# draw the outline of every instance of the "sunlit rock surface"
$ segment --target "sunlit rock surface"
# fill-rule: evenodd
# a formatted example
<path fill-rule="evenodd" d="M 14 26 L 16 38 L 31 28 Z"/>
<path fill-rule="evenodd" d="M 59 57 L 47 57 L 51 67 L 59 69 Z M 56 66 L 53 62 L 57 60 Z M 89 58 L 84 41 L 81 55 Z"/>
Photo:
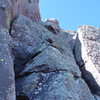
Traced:
<path fill-rule="evenodd" d="M 98 28 L 85 25 L 86 26 L 80 26 L 78 30 L 78 35 L 76 40 L 75 49 L 75 56 L 77 64 L 79 65 L 81 70 L 83 74 L 83 77 L 87 83 L 93 93 L 99 95 L 100 97 L 100 29 Z"/>
<path fill-rule="evenodd" d="M 63 30 L 60 28 L 59 23 L 55 18 L 46 19 L 45 23 L 41 21 L 40 13 L 38 3 L 39 5 L 39 0 L 0 0 L 0 100 L 100 100 L 100 29 L 93 27 L 85 25 L 78 28 L 78 32 L 73 31 Z"/>
<path fill-rule="evenodd" d="M 12 14 L 13 18 L 19 17 L 17 16 L 22 15 L 29 17 L 27 18 L 29 18 L 33 21 L 40 21 L 41 20 L 39 8 L 38 2 L 39 4 L 39 0 L 12 0 L 13 2 L 13 16 Z"/>

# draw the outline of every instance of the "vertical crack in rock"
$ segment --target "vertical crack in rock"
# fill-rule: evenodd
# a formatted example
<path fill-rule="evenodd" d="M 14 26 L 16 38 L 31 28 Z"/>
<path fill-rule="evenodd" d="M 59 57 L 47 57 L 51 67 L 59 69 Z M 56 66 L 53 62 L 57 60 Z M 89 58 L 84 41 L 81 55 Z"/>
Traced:
<path fill-rule="evenodd" d="M 95 28 L 93 27 L 85 26 L 81 26 L 80 28 L 79 26 L 78 34 L 75 45 L 75 51 L 74 53 L 76 61 L 79 66 L 82 73 L 82 76 L 85 81 L 89 87 L 92 93 L 96 95 L 99 95 L 100 97 L 100 78 L 99 67 L 98 68 L 97 70 L 96 66 L 99 66 L 100 56 L 99 55 L 97 61 L 94 57 L 97 53 L 97 56 L 100 52 L 99 53 L 100 49 L 99 47 L 98 49 L 99 44 L 98 41 L 100 40 L 96 39 L 94 38 L 96 38 L 100 36 L 100 32 L 99 31 L 100 29 Z M 95 29 L 95 33 L 94 31 Z M 93 39 L 91 39 L 92 37 Z"/>

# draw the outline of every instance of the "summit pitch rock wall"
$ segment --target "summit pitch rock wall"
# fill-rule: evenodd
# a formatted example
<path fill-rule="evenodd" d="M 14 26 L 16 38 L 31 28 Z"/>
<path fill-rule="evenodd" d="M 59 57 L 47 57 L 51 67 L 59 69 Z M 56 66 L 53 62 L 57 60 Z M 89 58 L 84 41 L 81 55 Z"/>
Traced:
<path fill-rule="evenodd" d="M 12 0 L 14 6 L 13 7 L 13 16 L 12 14 L 13 18 L 15 18 L 20 15 L 22 15 L 26 16 L 32 20 L 33 21 L 40 21 L 41 19 L 40 15 L 39 6 L 38 7 L 39 0 Z"/>
<path fill-rule="evenodd" d="M 41 19 L 40 15 L 39 6 L 38 7 L 39 0 L 0 0 L 0 25 L 4 27 L 9 29 L 10 28 L 10 24 L 12 20 L 16 18 L 20 15 L 22 15 L 26 16 L 32 20 L 33 21 L 40 21 Z"/>

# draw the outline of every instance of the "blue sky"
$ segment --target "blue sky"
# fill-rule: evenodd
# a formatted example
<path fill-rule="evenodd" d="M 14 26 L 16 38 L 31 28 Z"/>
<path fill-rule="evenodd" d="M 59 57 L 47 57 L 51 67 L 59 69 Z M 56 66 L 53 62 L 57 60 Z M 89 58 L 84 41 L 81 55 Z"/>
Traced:
<path fill-rule="evenodd" d="M 43 21 L 47 18 L 56 18 L 59 22 L 62 29 L 69 30 L 77 30 L 77 27 L 81 25 L 88 24 L 88 25 L 100 27 L 100 0 L 40 0 L 40 8 L 41 16 Z"/>

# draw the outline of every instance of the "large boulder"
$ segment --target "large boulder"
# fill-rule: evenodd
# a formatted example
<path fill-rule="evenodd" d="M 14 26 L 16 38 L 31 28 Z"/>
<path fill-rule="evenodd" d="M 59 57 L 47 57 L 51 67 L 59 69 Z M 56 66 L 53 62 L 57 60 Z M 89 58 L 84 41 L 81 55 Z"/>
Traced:
<path fill-rule="evenodd" d="M 43 100 L 60 100 L 64 99 L 73 100 L 95 100 L 90 91 L 88 87 L 84 81 L 81 77 L 81 73 L 77 65 L 73 55 L 75 47 L 77 33 L 72 31 L 67 31 L 65 32 L 59 29 L 59 33 L 58 31 L 56 35 L 55 32 L 50 29 L 48 29 L 49 26 L 53 28 L 53 30 L 57 29 L 51 24 L 47 22 L 33 22 L 28 18 L 24 16 L 20 15 L 16 20 L 15 19 L 12 25 L 10 35 L 12 39 L 12 52 L 15 58 L 14 60 L 15 64 L 16 82 L 16 84 L 17 100 L 38 100 L 36 99 Z M 68 80 L 67 84 L 66 80 Z M 47 25 L 48 27 L 45 26 Z M 61 90 L 62 92 L 59 91 Z"/>
<path fill-rule="evenodd" d="M 7 30 L 2 27 L 0 27 L 0 100 L 15 100 L 15 86 L 14 73 L 13 64 L 13 60 L 11 54 L 10 49 L 9 45 L 10 46 L 11 39 L 7 31 Z"/>
<path fill-rule="evenodd" d="M 56 71 L 52 72 L 54 71 L 49 72 L 49 71 L 45 73 L 41 72 L 36 72 L 36 73 L 34 72 L 27 76 L 16 80 L 17 94 L 17 100 L 95 100 L 93 96 L 92 97 L 91 93 L 86 84 L 81 78 L 77 79 L 74 78 L 72 74 L 67 72 L 68 71 L 58 70 L 60 71 Z"/>
<path fill-rule="evenodd" d="M 59 45 L 58 48 L 56 45 L 54 47 L 54 44 L 53 47 L 51 46 L 48 47 L 37 56 L 33 59 L 33 62 L 32 60 L 26 65 L 24 70 L 19 74 L 22 76 L 26 74 L 26 73 L 39 72 L 44 71 L 45 73 L 45 71 L 49 72 L 56 71 L 61 71 L 59 70 L 63 71 L 67 71 L 73 74 L 74 77 L 81 77 L 81 74 L 79 70 L 77 65 L 76 64 L 72 54 L 69 50 L 70 49 L 64 49 L 68 51 L 66 53 L 68 54 L 64 54 L 64 50 L 63 49 L 65 48 L 59 48 Z M 55 47 L 56 46 L 57 48 L 55 48 Z"/>
<path fill-rule="evenodd" d="M 65 33 L 59 32 L 59 34 L 54 34 L 54 33 L 47 30 L 46 29 L 44 25 L 44 27 L 42 26 L 43 24 L 35 24 L 34 28 L 35 27 L 39 27 L 39 28 L 37 28 L 37 32 L 42 33 L 41 37 L 42 36 L 46 36 L 44 38 L 44 43 L 46 44 L 46 48 L 42 49 L 40 53 L 37 55 L 31 60 L 26 64 L 19 74 L 16 80 L 17 99 L 19 100 L 23 99 L 30 100 L 53 100 L 67 100 L 65 99 L 72 100 L 95 100 L 90 91 L 88 87 L 84 81 L 81 77 L 81 73 L 78 67 L 74 58 L 72 50 L 70 47 L 70 45 L 67 39 L 67 35 Z M 51 43 L 48 45 L 47 45 L 48 43 L 47 42 Z M 41 26 L 41 30 L 40 32 L 40 26 Z M 36 32 L 32 33 L 35 34 L 35 33 Z M 37 34 L 36 36 L 38 37 Z M 42 32 L 43 30 L 43 34 Z M 44 31 L 45 30 L 47 31 Z M 41 44 L 41 41 L 40 42 Z"/>
<path fill-rule="evenodd" d="M 15 71 L 16 73 L 20 72 L 20 71 L 27 62 L 28 64 L 28 60 L 29 61 L 37 55 L 51 43 L 53 41 L 49 38 L 52 37 L 56 36 L 54 35 L 56 34 L 52 33 L 42 25 L 42 22 L 41 24 L 39 23 L 34 22 L 34 23 L 28 18 L 24 16 L 19 16 L 19 18 L 18 18 L 13 22 L 10 35 L 11 35 L 12 39 L 13 42 L 11 43 L 13 44 L 12 49 L 13 53 L 15 56 Z"/>
<path fill-rule="evenodd" d="M 76 40 L 75 49 L 75 57 L 78 65 L 79 65 L 82 72 L 82 75 L 85 80 L 93 93 L 100 96 L 100 54 L 99 56 L 100 52 L 100 29 L 98 28 L 93 27 L 85 25 L 86 26 L 80 26 L 78 30 L 78 35 Z"/>
<path fill-rule="evenodd" d="M 76 62 L 70 62 L 73 61 L 73 57 L 72 59 L 68 54 L 68 57 L 67 57 L 58 50 L 58 49 L 51 46 L 50 46 L 46 49 L 40 54 L 36 57 L 30 62 L 26 65 L 25 69 L 20 73 L 20 77 L 16 80 L 17 98 L 28 98 L 27 100 L 47 100 L 62 100 L 66 99 L 71 100 L 91 100 L 95 100 L 91 93 L 86 84 L 81 78 L 80 71 L 78 70 L 78 66 L 74 63 Z M 70 59 L 69 62 L 66 60 Z"/>

